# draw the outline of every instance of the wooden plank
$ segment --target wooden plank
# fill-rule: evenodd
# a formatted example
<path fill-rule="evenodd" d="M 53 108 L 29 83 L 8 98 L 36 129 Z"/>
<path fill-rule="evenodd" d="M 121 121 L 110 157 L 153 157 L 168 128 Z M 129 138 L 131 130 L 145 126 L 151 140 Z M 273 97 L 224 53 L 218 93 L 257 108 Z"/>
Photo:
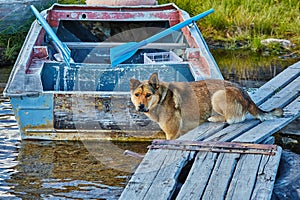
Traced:
<path fill-rule="evenodd" d="M 224 142 L 233 140 L 235 138 L 241 135 L 245 132 L 252 128 L 261 122 L 259 120 L 251 119 L 246 119 L 246 121 L 239 123 L 233 124 L 221 130 L 215 134 L 210 136 L 211 137 L 206 138 L 206 141 L 224 141 Z"/>
<path fill-rule="evenodd" d="M 209 179 L 216 160 L 217 159 L 217 155 L 216 153 L 206 152 L 199 152 L 196 157 L 193 165 L 186 180 L 178 194 L 176 199 L 184 200 L 199 199 L 199 197 L 201 197 L 204 192 L 207 183 Z"/>
<path fill-rule="evenodd" d="M 229 154 L 221 153 L 218 157 L 214 168 L 211 176 L 209 180 L 204 193 L 201 199 L 213 199 L 217 200 L 220 199 L 224 199 L 225 196 L 228 188 L 228 186 L 231 180 L 233 172 L 235 169 L 237 162 L 240 157 L 240 154 Z M 197 198 L 200 199 L 200 197 Z"/>
<path fill-rule="evenodd" d="M 120 199 L 167 199 L 171 198 L 176 187 L 178 175 L 186 163 L 192 158 L 194 154 L 184 153 L 180 151 L 158 150 L 150 150 L 147 154 L 122 194 Z M 266 121 L 256 126 L 258 124 L 257 120 L 242 123 L 238 125 L 229 126 L 216 136 L 211 136 L 223 128 L 225 124 L 219 123 L 205 123 L 180 138 L 181 139 L 196 140 L 204 140 L 217 139 L 223 141 L 230 140 L 236 136 L 241 134 L 245 131 L 248 134 L 239 136 L 237 140 L 233 141 L 257 142 L 265 140 L 266 138 L 280 127 L 285 125 L 291 121 L 299 115 L 300 102 L 299 97 L 285 108 L 286 117 L 279 119 Z M 228 198 L 244 199 L 251 196 L 252 191 L 261 191 L 261 186 L 265 183 L 264 179 L 256 181 L 257 170 L 267 172 L 272 176 L 277 169 L 275 161 L 271 164 L 267 163 L 272 159 L 268 159 L 260 155 L 243 155 L 238 162 L 231 182 L 227 194 Z M 213 184 L 207 186 L 207 182 L 216 183 L 218 179 L 216 175 L 218 171 L 214 172 L 212 171 L 219 154 L 207 152 L 199 152 L 196 157 L 190 172 L 186 180 L 178 194 L 177 199 L 193 199 L 202 197 L 206 189 L 208 189 L 206 195 L 212 194 Z M 261 103 L 270 97 L 274 95 L 274 98 L 261 107 L 264 109 L 270 106 L 270 102 L 274 101 L 274 105 L 278 106 L 287 104 L 291 98 L 295 98 L 295 88 L 297 92 L 298 81 L 291 81 L 300 75 L 300 62 L 286 69 L 286 70 L 259 89 L 253 98 L 256 102 Z M 219 187 L 220 196 L 224 195 L 226 181 Z M 287 88 L 291 88 L 286 90 L 292 92 L 294 96 L 287 98 L 286 97 L 290 93 L 283 91 Z M 263 126 L 267 126 L 266 134 L 262 136 Z M 219 164 L 225 166 L 226 162 L 219 161 Z M 270 181 L 268 192 L 273 187 Z M 227 136 L 234 131 L 236 135 Z M 262 166 L 270 166 L 267 170 Z M 227 175 L 224 179 L 229 178 L 228 170 Z M 211 176 L 216 177 L 210 180 Z M 263 164 L 260 166 L 261 159 Z M 279 101 L 276 98 L 283 99 Z M 159 195 L 156 194 L 159 190 Z M 256 182 L 261 184 L 254 184 Z"/>
<path fill-rule="evenodd" d="M 286 113 L 284 118 L 279 118 L 271 120 L 266 120 L 250 130 L 246 132 L 242 135 L 233 140 L 235 142 L 248 142 L 259 143 L 265 139 L 281 129 L 300 116 L 300 97 L 296 99 L 285 108 L 285 113 Z"/>
<path fill-rule="evenodd" d="M 151 145 L 147 147 L 151 149 L 154 148 L 160 148 L 161 144 L 162 146 L 167 145 L 166 148 L 168 148 L 168 146 L 177 146 L 183 148 L 182 150 L 186 150 L 185 148 L 193 147 L 197 147 L 202 148 L 200 147 L 206 148 L 204 147 L 211 148 L 232 149 L 232 150 L 239 149 L 247 150 L 251 149 L 260 150 L 274 150 L 276 149 L 276 145 L 255 144 L 251 143 L 247 143 L 227 142 L 217 141 L 213 142 L 209 141 L 201 141 L 181 140 L 162 140 L 157 139 L 153 140 Z"/>
<path fill-rule="evenodd" d="M 251 95 L 251 97 L 255 103 L 259 105 L 267 99 L 271 97 L 277 91 L 283 88 L 284 87 L 297 77 L 300 76 L 300 62 L 297 62 L 280 73 L 275 77 L 266 83 L 258 89 L 255 93 Z"/>
<path fill-rule="evenodd" d="M 241 158 L 237 164 L 236 168 L 233 175 L 232 179 L 227 192 L 226 199 L 234 200 L 249 199 L 251 198 L 251 195 L 255 184 L 256 178 L 256 176 L 260 162 L 262 158 L 262 155 L 242 155 Z"/>
<path fill-rule="evenodd" d="M 204 140 L 209 137 L 213 135 L 219 131 L 223 129 L 226 124 L 222 123 L 215 123 L 205 122 L 194 129 L 183 135 L 177 140 L 195 140 L 200 141 Z"/>
<path fill-rule="evenodd" d="M 187 153 L 184 158 L 180 156 L 183 151 L 177 151 L 169 150 L 171 151 L 163 150 L 149 150 L 134 174 L 125 188 L 120 198 L 121 199 L 142 199 L 152 191 L 158 188 L 152 185 L 158 184 L 163 188 L 165 188 L 165 185 L 161 186 L 161 183 L 168 182 L 168 188 L 167 192 L 164 192 L 164 195 L 160 195 L 161 198 L 165 198 L 172 193 L 177 183 L 172 180 L 162 180 L 158 177 L 160 172 L 158 171 L 166 165 L 168 154 L 171 152 L 180 152 L 179 158 L 178 158 L 177 163 L 179 163 L 181 168 L 175 168 L 171 172 L 170 170 L 168 175 L 163 171 L 163 176 L 167 178 L 170 177 L 176 177 L 181 170 L 185 162 L 192 158 L 192 154 Z M 206 135 L 210 135 L 222 129 L 224 125 L 215 123 L 204 123 L 201 127 L 200 136 L 199 136 L 198 132 L 193 132 L 183 135 L 180 139 L 184 138 L 186 139 L 195 140 L 197 137 L 206 137 Z M 174 165 L 177 164 L 173 161 Z M 157 191 L 161 191 L 161 187 L 160 189 Z M 184 160 L 179 160 L 180 158 Z"/>
<path fill-rule="evenodd" d="M 123 200 L 132 199 L 143 199 L 143 198 L 148 190 L 154 179 L 157 175 L 158 174 L 158 170 L 160 169 L 163 162 L 166 158 L 168 155 L 168 151 L 156 150 L 151 150 L 146 154 L 142 162 L 137 169 L 126 186 L 123 192 L 120 197 L 120 199 L 125 199 Z"/>
<path fill-rule="evenodd" d="M 271 199 L 271 198 L 273 191 L 275 181 L 278 168 L 281 156 L 282 150 L 282 148 L 278 146 L 276 156 L 263 156 L 262 160 L 260 164 L 257 176 L 257 178 L 251 198 L 253 200 L 257 200 L 257 199 L 261 200 L 266 199 Z"/>
<path fill-rule="evenodd" d="M 300 90 L 300 76 L 299 76 L 289 84 L 273 96 L 261 105 L 261 109 L 262 108 L 266 110 L 270 110 L 277 107 L 284 107 L 292 101 L 299 96 Z"/>
<path fill-rule="evenodd" d="M 168 154 L 152 183 L 148 189 L 146 194 L 143 199 L 151 199 L 162 200 L 169 199 L 173 194 L 174 193 L 178 183 L 178 178 L 180 173 L 184 167 L 187 162 L 189 161 L 192 156 L 192 154 L 190 158 L 190 152 L 182 151 L 175 151 L 169 150 Z M 159 196 L 158 194 L 159 191 Z M 139 199 L 141 198 L 136 198 Z"/>
<path fill-rule="evenodd" d="M 166 199 L 171 196 L 175 189 L 177 181 L 177 177 L 179 173 L 186 163 L 191 159 L 189 152 L 179 151 L 157 150 L 152 150 L 148 152 L 129 182 L 121 195 L 120 199 Z M 157 197 L 157 191 L 161 191 L 159 197 Z M 163 188 L 163 191 L 160 189 Z"/>

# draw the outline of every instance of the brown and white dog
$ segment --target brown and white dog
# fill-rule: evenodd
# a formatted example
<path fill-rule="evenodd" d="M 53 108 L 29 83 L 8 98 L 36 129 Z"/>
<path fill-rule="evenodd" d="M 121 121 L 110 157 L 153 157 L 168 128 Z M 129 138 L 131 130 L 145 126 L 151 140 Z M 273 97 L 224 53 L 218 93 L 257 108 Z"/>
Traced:
<path fill-rule="evenodd" d="M 163 82 L 159 81 L 157 73 L 153 73 L 148 81 L 141 81 L 134 79 L 130 80 L 131 99 L 137 110 L 143 112 L 152 120 L 158 123 L 160 127 L 166 134 L 166 139 L 174 139 L 194 128 L 205 121 L 216 122 L 226 122 L 230 124 L 244 121 L 247 111 L 255 117 L 261 120 L 261 121 L 283 116 L 283 110 L 280 108 L 276 108 L 269 112 L 264 111 L 257 107 L 248 94 L 240 87 L 236 84 L 227 81 L 219 80 L 207 80 L 192 82 Z"/>

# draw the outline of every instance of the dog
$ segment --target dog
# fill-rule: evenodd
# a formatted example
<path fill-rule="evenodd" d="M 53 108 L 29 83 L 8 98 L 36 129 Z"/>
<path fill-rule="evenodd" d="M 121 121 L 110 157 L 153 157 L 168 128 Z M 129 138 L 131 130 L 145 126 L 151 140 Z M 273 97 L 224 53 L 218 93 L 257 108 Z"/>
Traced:
<path fill-rule="evenodd" d="M 283 116 L 283 111 L 280 107 L 268 112 L 261 110 L 251 99 L 247 92 L 242 89 L 239 85 L 228 81 L 211 79 L 192 82 L 163 82 L 158 79 L 158 75 L 155 71 L 150 77 L 149 80 L 141 81 L 131 78 L 130 81 L 130 93 L 131 99 L 137 111 L 143 112 L 147 116 L 153 121 L 157 122 L 166 135 L 167 140 L 175 139 L 206 121 L 213 122 L 226 122 L 230 124 L 241 122 L 245 120 L 246 114 L 248 112 L 261 121 L 267 120 Z"/>

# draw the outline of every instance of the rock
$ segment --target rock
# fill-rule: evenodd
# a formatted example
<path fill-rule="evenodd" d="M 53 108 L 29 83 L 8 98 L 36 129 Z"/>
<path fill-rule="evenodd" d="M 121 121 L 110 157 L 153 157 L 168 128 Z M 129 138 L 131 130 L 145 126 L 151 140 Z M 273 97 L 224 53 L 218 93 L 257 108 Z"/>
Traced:
<path fill-rule="evenodd" d="M 292 47 L 292 43 L 288 40 L 284 39 L 282 39 L 269 38 L 267 39 L 261 40 L 261 44 L 266 45 L 268 45 L 272 43 L 279 43 L 281 46 L 282 47 L 287 49 L 291 47 Z"/>

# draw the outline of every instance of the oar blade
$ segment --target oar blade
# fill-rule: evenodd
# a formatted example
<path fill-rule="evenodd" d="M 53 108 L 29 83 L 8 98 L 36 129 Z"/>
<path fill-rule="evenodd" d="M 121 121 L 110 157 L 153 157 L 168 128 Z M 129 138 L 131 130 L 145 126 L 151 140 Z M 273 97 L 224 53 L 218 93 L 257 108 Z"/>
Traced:
<path fill-rule="evenodd" d="M 136 46 L 137 43 L 135 42 L 131 42 L 118 46 L 114 47 L 110 49 L 110 58 L 112 66 L 113 67 L 114 67 L 121 63 L 125 61 L 134 55 L 138 49 L 134 48 L 132 49 L 134 50 L 128 51 L 128 49 L 129 49 L 135 46 Z"/>

